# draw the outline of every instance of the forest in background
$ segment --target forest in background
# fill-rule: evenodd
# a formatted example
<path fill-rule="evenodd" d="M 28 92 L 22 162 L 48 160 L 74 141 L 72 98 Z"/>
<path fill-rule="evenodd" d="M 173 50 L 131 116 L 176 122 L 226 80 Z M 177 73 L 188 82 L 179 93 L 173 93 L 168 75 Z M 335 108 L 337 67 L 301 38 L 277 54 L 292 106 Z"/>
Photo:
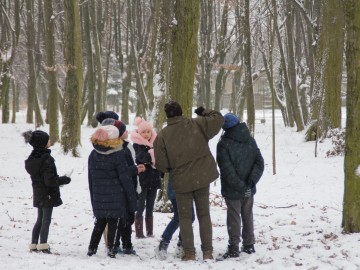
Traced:
<path fill-rule="evenodd" d="M 231 98 L 227 108 L 241 117 L 246 109 L 247 123 L 252 133 L 255 134 L 255 116 L 253 80 L 258 72 L 266 72 L 267 83 L 265 87 L 271 96 L 273 111 L 275 106 L 281 110 L 284 125 L 300 131 L 306 130 L 306 140 L 316 140 L 326 137 L 330 130 L 341 128 L 341 89 L 343 80 L 346 86 L 347 109 L 345 165 L 351 180 L 360 178 L 355 172 L 359 162 L 359 147 L 356 143 L 359 121 L 357 75 L 358 3 L 354 0 L 117 0 L 69 0 L 57 1 L 35 0 L 0 0 L 0 86 L 2 123 L 16 123 L 16 112 L 21 108 L 27 108 L 27 123 L 34 123 L 37 128 L 48 122 L 51 142 L 60 142 L 65 152 L 72 152 L 76 157 L 80 139 L 80 124 L 96 126 L 95 113 L 110 108 L 120 113 L 120 118 L 124 123 L 129 123 L 129 112 L 133 112 L 151 121 L 158 130 L 166 119 L 162 109 L 166 100 L 175 99 L 183 105 L 185 115 L 190 116 L 193 106 L 202 106 L 218 110 L 223 108 L 223 99 L 227 80 L 231 80 Z M 349 228 L 360 229 L 360 213 L 350 206 L 358 221 L 355 226 L 350 222 Z M 274 149 L 273 160 L 275 160 L 275 130 L 273 130 Z M 40 110 L 47 110 L 44 120 Z M 354 193 L 355 206 L 360 204 Z M 356 188 L 360 190 L 360 185 L 355 182 Z M 58 123 L 61 113 L 62 125 Z"/>

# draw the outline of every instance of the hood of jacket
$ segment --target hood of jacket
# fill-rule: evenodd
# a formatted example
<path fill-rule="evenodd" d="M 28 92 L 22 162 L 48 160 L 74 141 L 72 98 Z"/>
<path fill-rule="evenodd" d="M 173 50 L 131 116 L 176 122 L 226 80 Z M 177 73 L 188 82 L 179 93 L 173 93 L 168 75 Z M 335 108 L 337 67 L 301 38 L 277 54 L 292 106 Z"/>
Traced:
<path fill-rule="evenodd" d="M 25 168 L 28 173 L 32 176 L 38 174 L 42 165 L 43 159 L 44 159 L 44 155 L 49 156 L 51 152 L 51 150 L 50 149 L 42 148 L 35 148 L 30 155 L 26 161 L 25 159 Z"/>
<path fill-rule="evenodd" d="M 95 150 L 96 151 L 101 154 L 110 154 L 114 152 L 122 150 L 124 142 L 119 138 L 102 141 L 92 138 L 91 137 L 91 141 Z"/>
<path fill-rule="evenodd" d="M 240 123 L 235 126 L 226 130 L 224 134 L 222 136 L 223 138 L 230 139 L 236 141 L 240 143 L 244 143 L 248 142 L 251 137 L 250 132 L 246 124 L 244 123 Z"/>

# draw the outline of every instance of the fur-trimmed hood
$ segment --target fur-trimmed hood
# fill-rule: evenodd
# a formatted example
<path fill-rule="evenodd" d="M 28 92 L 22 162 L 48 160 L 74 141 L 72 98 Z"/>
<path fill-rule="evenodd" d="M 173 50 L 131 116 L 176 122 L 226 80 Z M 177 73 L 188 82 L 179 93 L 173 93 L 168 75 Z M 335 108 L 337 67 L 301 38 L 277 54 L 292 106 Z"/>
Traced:
<path fill-rule="evenodd" d="M 103 141 L 97 139 L 93 137 L 91 137 L 91 141 L 95 150 L 99 153 L 102 154 L 110 154 L 114 152 L 122 150 L 123 146 L 122 148 L 124 141 L 119 138 L 111 139 Z"/>

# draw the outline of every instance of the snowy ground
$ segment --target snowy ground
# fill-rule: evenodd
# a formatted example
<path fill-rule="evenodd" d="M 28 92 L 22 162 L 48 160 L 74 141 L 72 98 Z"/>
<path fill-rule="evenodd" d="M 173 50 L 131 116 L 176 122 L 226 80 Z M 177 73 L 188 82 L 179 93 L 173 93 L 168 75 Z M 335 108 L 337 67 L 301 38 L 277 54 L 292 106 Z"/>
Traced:
<path fill-rule="evenodd" d="M 277 117 L 276 130 L 276 175 L 272 174 L 271 143 L 271 122 L 268 118 L 265 124 L 257 124 L 255 137 L 265 159 L 265 172 L 258 185 L 258 192 L 255 197 L 254 215 L 256 240 L 256 253 L 252 255 L 241 254 L 240 259 L 232 259 L 221 262 L 203 262 L 197 222 L 194 223 L 195 243 L 197 251 L 197 262 L 182 262 L 175 254 L 175 245 L 177 238 L 170 244 L 168 260 L 164 261 L 157 260 L 154 255 L 154 249 L 158 244 L 162 232 L 172 214 L 154 213 L 154 238 L 138 239 L 132 241 L 139 256 L 118 255 L 116 259 L 106 257 L 105 246 L 101 244 L 97 255 L 90 257 L 85 256 L 93 226 L 93 220 L 87 182 L 87 158 L 92 148 L 89 138 L 94 129 L 83 126 L 82 131 L 82 145 L 80 159 L 63 154 L 58 143 L 51 148 L 60 176 L 74 169 L 71 183 L 61 188 L 62 197 L 64 204 L 54 210 L 48 243 L 57 255 L 35 254 L 28 251 L 32 227 L 36 217 L 36 209 L 32 207 L 32 191 L 30 179 L 24 168 L 24 161 L 31 152 L 31 146 L 25 144 L 20 133 L 34 127 L 25 123 L 25 111 L 17 114 L 18 124 L 0 124 L 0 264 L 2 269 L 84 269 L 169 269 L 313 269 L 360 269 L 360 234 L 345 235 L 341 233 L 341 221 L 344 178 L 343 167 L 343 157 L 325 158 L 325 152 L 332 148 L 330 139 L 318 145 L 318 158 L 314 157 L 314 143 L 304 143 L 304 132 L 298 133 L 293 129 L 283 127 L 281 119 Z M 211 208 L 213 227 L 214 256 L 225 252 L 227 244 L 226 215 L 225 205 L 220 196 L 220 181 L 211 186 L 213 204 Z M 220 134 L 210 142 L 214 154 Z M 42 130 L 49 131 L 46 125 Z"/>

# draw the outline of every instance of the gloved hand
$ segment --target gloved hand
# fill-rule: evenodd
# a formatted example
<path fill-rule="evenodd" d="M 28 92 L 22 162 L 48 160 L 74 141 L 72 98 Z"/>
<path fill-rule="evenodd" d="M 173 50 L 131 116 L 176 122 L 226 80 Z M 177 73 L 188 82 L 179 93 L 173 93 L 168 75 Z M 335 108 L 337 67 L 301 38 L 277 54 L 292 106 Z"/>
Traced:
<path fill-rule="evenodd" d="M 197 115 L 202 116 L 202 114 L 205 109 L 205 108 L 201 106 L 196 109 L 194 110 L 196 111 L 194 111 Z"/>
<path fill-rule="evenodd" d="M 61 185 L 68 184 L 71 182 L 71 178 L 67 176 L 63 176 L 59 178 Z"/>

